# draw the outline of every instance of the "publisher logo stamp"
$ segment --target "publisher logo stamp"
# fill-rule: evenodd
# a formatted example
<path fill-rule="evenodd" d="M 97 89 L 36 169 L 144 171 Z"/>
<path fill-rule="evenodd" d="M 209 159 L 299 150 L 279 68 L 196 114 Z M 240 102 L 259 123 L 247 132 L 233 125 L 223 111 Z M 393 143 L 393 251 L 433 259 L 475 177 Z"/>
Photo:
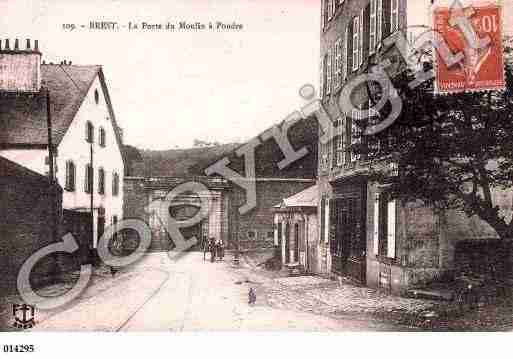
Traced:
<path fill-rule="evenodd" d="M 462 60 L 452 64 L 448 64 L 442 59 L 441 54 L 437 53 L 436 81 L 437 91 L 441 93 L 455 93 L 467 91 L 477 91 L 500 90 L 505 88 L 503 49 L 502 44 L 502 14 L 501 7 L 497 5 L 488 5 L 463 7 L 457 0 L 453 6 L 436 8 L 433 15 L 434 25 L 434 30 L 440 34 L 454 54 L 463 54 Z"/>
<path fill-rule="evenodd" d="M 25 304 L 13 304 L 13 311 L 14 321 L 13 326 L 19 329 L 29 329 L 35 326 L 35 310 L 34 306 Z"/>

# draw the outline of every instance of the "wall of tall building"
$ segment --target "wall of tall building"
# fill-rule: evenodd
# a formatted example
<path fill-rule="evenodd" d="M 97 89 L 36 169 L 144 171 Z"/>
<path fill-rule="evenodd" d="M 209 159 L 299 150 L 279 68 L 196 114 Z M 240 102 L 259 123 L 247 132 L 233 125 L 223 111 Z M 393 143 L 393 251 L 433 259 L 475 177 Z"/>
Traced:
<path fill-rule="evenodd" d="M 2 276 L 0 283 L 0 294 L 13 294 L 17 291 L 16 282 L 19 271 L 26 260 L 40 249 L 52 243 L 60 241 L 62 216 L 62 189 L 56 184 L 51 184 L 47 178 L 17 164 L 8 161 L 0 157 L 0 205 L 0 269 Z M 34 269 L 31 276 L 35 284 L 42 281 L 48 275 L 59 269 L 58 264 L 53 257 L 47 257 L 39 262 Z"/>

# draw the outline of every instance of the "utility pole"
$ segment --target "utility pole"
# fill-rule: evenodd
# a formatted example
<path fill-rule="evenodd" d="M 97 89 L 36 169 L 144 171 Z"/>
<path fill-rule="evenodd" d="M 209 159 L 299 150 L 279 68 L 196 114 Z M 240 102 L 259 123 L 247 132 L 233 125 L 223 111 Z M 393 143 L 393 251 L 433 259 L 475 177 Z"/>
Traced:
<path fill-rule="evenodd" d="M 94 245 L 95 241 L 94 234 L 94 178 L 93 155 L 93 150 L 94 132 L 90 140 L 90 180 L 89 178 L 90 184 L 90 203 L 91 225 L 91 241 L 93 248 L 93 253 L 97 253 L 94 250 Z"/>
<path fill-rule="evenodd" d="M 48 145 L 49 167 L 49 180 L 53 183 L 55 178 L 54 163 L 53 147 L 52 136 L 52 130 L 51 109 L 50 96 L 50 92 L 48 88 L 45 89 L 46 94 L 46 98 L 47 120 L 47 125 Z"/>
<path fill-rule="evenodd" d="M 51 227 L 52 242 L 57 241 L 58 235 L 57 209 L 55 175 L 54 160 L 54 156 L 52 136 L 52 124 L 50 94 L 49 88 L 42 88 L 42 91 L 46 96 L 47 124 L 48 147 L 49 167 L 50 196 L 50 200 L 51 210 L 50 217 L 51 215 L 50 221 L 52 228 Z M 58 257 L 54 254 L 52 257 L 54 262 L 53 266 L 54 266 L 53 270 L 57 273 L 59 269 L 58 268 Z"/>

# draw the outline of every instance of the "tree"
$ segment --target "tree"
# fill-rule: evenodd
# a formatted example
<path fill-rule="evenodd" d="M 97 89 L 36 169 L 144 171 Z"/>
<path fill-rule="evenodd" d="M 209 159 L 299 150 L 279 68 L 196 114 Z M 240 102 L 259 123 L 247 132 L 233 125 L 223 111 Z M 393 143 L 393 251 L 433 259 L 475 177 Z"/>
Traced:
<path fill-rule="evenodd" d="M 391 196 L 407 200 L 420 200 L 438 210 L 456 209 L 464 211 L 469 217 L 476 215 L 491 226 L 501 239 L 513 237 L 513 220 L 508 220 L 494 203 L 492 191 L 496 189 L 513 189 L 513 65 L 511 60 L 512 48 L 505 42 L 506 62 L 506 90 L 502 92 L 496 91 L 454 94 L 450 95 L 436 95 L 433 90 L 433 81 L 428 81 L 413 90 L 407 85 L 413 78 L 412 72 L 404 71 L 393 80 L 403 102 L 403 111 L 399 119 L 390 127 L 374 136 L 364 136 L 362 144 L 353 146 L 352 150 L 367 158 L 371 164 L 370 177 L 377 181 L 389 183 Z M 380 164 L 387 157 L 395 164 L 398 171 L 393 175 Z"/>

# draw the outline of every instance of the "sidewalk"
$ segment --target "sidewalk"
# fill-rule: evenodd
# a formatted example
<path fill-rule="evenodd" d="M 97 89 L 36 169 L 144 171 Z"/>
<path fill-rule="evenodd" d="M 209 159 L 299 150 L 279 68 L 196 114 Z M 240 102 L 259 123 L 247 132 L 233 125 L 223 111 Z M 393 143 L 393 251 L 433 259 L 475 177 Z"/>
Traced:
<path fill-rule="evenodd" d="M 337 318 L 355 318 L 399 325 L 411 330 L 446 331 L 513 331 L 513 298 L 498 299 L 494 304 L 480 305 L 476 308 L 463 310 L 454 302 L 399 297 L 385 294 L 373 289 L 358 285 L 345 281 L 339 282 L 317 276 L 286 277 L 283 273 L 268 271 L 254 265 L 254 261 L 244 260 L 245 266 L 249 271 L 248 278 L 261 283 L 261 295 L 265 295 L 268 304 L 275 308 L 306 312 Z"/>
<path fill-rule="evenodd" d="M 41 311 L 36 309 L 36 325 L 77 303 L 88 299 L 117 285 L 120 282 L 139 274 L 127 270 L 123 271 L 118 271 L 114 277 L 111 276 L 110 269 L 106 266 L 101 266 L 93 269 L 93 274 L 89 283 L 85 290 L 72 302 L 64 306 L 50 310 Z M 79 276 L 79 271 L 72 272 L 61 274 L 58 282 L 50 285 L 45 286 L 36 290 L 39 295 L 48 297 L 57 296 L 66 292 L 72 288 Z M 11 325 L 13 321 L 12 314 L 12 304 L 23 304 L 23 299 L 18 295 L 9 295 L 11 296 L 0 297 L 0 331 L 19 331 Z"/>

